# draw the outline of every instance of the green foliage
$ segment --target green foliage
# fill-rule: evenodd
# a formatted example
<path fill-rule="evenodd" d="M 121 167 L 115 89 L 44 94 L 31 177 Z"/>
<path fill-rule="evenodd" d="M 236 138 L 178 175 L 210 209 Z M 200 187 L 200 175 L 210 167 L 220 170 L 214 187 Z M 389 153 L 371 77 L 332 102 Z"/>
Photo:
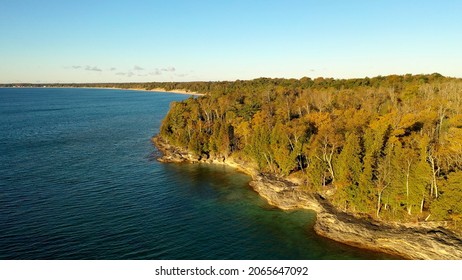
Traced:
<path fill-rule="evenodd" d="M 353 205 L 358 209 L 366 210 L 368 197 L 367 191 L 360 183 L 360 177 L 363 169 L 362 160 L 363 151 L 362 150 L 360 137 L 355 132 L 351 132 L 346 136 L 346 140 L 342 150 L 336 160 L 335 165 L 337 184 L 342 187 L 337 191 L 336 195 L 341 197 L 335 199 L 344 203 L 343 200 L 347 201 L 349 205 Z"/>
<path fill-rule="evenodd" d="M 462 173 L 458 172 L 450 175 L 448 179 L 443 186 L 441 192 L 442 192 L 440 198 L 432 204 L 432 213 L 434 219 L 443 220 L 453 219 L 457 221 L 462 217 Z"/>
<path fill-rule="evenodd" d="M 360 142 L 360 137 L 355 133 L 348 133 L 345 143 L 341 152 L 340 153 L 336 163 L 337 177 L 338 181 L 343 182 L 349 185 L 353 185 L 358 186 L 359 182 L 360 175 L 362 171 L 362 150 Z"/>
<path fill-rule="evenodd" d="M 326 185 L 327 171 L 327 164 L 319 158 L 317 157 L 312 157 L 308 167 L 307 170 L 307 174 L 309 181 L 310 184 L 313 189 L 319 191 Z"/>

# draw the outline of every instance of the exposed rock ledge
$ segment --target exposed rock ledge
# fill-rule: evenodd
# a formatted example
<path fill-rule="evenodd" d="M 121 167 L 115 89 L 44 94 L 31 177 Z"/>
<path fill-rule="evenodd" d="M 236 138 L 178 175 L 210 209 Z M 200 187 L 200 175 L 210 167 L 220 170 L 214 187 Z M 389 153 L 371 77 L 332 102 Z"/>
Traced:
<path fill-rule="evenodd" d="M 229 159 L 210 159 L 193 156 L 185 150 L 172 146 L 160 137 L 153 137 L 153 142 L 164 155 L 157 160 L 164 162 L 202 162 L 226 164 L 244 171 L 253 177 L 250 186 L 271 204 L 285 210 L 294 209 L 311 209 L 318 213 L 314 229 L 318 234 L 337 241 L 361 248 L 370 249 L 400 256 L 410 259 L 462 259 L 462 238 L 454 233 L 446 229 L 437 223 L 426 223 L 412 224 L 384 223 L 371 219 L 359 218 L 337 210 L 326 200 L 319 195 L 306 192 L 296 183 L 272 176 L 259 174 L 253 169 Z"/>

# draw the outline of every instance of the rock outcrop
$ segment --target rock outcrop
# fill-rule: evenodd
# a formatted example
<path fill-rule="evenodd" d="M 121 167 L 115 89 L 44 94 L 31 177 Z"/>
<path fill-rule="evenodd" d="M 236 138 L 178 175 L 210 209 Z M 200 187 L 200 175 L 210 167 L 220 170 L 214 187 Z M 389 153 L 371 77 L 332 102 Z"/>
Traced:
<path fill-rule="evenodd" d="M 284 178 L 280 178 L 269 174 L 259 174 L 253 169 L 231 159 L 212 159 L 204 157 L 198 157 L 191 154 L 186 150 L 175 147 L 160 137 L 154 137 L 153 142 L 163 154 L 158 161 L 165 162 L 201 162 L 227 164 L 239 169 L 251 175 L 253 179 L 250 183 L 251 187 L 272 205 L 285 210 L 296 209 L 310 209 L 318 213 L 314 229 L 319 235 L 347 244 L 361 248 L 368 249 L 401 256 L 410 259 L 462 259 L 462 238 L 437 223 L 402 224 L 398 223 L 385 223 L 369 218 L 358 217 L 340 211 L 331 205 L 328 201 L 318 194 L 314 194 L 307 191 L 301 186 Z"/>
<path fill-rule="evenodd" d="M 441 227 L 433 227 L 425 225 L 420 225 L 408 226 L 401 224 L 391 225 L 377 222 L 373 220 L 359 219 L 347 214 L 325 211 L 317 212 L 317 220 L 315 224 L 315 230 L 318 234 L 334 240 L 354 246 L 383 252 L 401 256 L 408 259 L 462 259 L 462 240 L 453 233 Z"/>
<path fill-rule="evenodd" d="M 151 140 L 162 154 L 161 156 L 156 159 L 161 162 L 172 162 L 176 163 L 185 162 L 195 162 L 199 160 L 199 159 L 188 152 L 187 150 L 171 145 L 160 136 L 154 136 Z"/>

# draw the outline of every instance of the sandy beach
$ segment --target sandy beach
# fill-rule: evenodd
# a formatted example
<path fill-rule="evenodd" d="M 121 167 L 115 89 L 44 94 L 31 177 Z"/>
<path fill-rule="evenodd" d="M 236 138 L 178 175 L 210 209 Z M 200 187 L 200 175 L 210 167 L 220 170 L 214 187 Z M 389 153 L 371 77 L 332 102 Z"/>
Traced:
<path fill-rule="evenodd" d="M 116 89 L 131 90 L 144 91 L 161 92 L 165 92 L 177 94 L 183 94 L 187 95 L 202 96 L 206 94 L 196 92 L 192 92 L 182 89 L 168 90 L 161 88 L 156 88 L 148 90 L 147 89 L 135 88 L 126 88 L 128 89 L 122 88 L 109 88 L 112 89 Z"/>

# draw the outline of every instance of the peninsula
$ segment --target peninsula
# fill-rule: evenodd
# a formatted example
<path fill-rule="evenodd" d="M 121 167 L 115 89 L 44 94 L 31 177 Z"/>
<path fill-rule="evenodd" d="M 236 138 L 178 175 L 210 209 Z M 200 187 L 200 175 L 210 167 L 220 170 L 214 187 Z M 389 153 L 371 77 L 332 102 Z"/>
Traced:
<path fill-rule="evenodd" d="M 347 244 L 398 255 L 411 259 L 462 259 L 461 219 L 462 213 L 462 80 L 435 75 L 411 75 L 342 80 L 320 78 L 284 79 L 261 78 L 249 81 L 198 83 L 194 89 L 207 95 L 174 103 L 163 122 L 160 133 L 152 140 L 164 154 L 160 161 L 179 162 L 203 162 L 228 164 L 239 168 L 253 176 L 251 186 L 270 203 L 283 209 L 307 208 L 317 211 L 316 233 Z"/>

